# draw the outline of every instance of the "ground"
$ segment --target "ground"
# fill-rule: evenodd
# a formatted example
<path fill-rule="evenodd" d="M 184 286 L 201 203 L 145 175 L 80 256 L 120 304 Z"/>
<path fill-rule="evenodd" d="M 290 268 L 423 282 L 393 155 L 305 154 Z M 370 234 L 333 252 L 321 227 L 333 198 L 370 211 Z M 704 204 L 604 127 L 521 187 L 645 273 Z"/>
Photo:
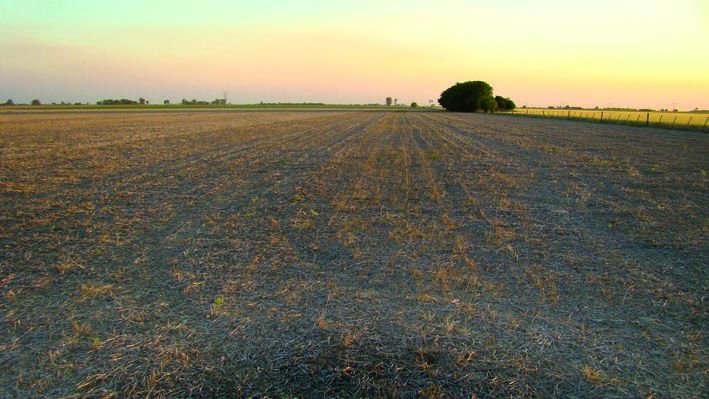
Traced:
<path fill-rule="evenodd" d="M 0 119 L 0 397 L 493 397 L 672 398 L 707 397 L 709 330 L 707 256 L 709 252 L 709 136 L 703 133 L 494 115 L 402 112 L 285 112 L 11 114 Z"/>

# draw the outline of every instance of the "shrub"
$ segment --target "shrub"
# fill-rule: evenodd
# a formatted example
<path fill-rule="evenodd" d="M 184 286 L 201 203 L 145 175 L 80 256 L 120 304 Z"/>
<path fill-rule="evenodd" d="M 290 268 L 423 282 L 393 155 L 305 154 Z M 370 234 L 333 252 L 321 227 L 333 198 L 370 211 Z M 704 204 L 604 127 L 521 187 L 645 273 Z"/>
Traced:
<path fill-rule="evenodd" d="M 495 96 L 495 100 L 497 105 L 497 109 L 501 111 L 510 111 L 515 109 L 516 105 L 511 99 L 502 97 L 503 96 Z"/>

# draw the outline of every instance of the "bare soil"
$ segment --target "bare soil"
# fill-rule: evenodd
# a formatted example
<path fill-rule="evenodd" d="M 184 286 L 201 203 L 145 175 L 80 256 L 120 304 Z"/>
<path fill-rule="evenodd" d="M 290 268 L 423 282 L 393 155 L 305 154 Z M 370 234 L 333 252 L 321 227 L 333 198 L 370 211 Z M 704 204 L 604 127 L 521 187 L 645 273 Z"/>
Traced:
<path fill-rule="evenodd" d="M 703 133 L 475 114 L 395 112 L 286 112 L 0 115 L 0 397 L 458 397 L 701 398 L 709 393 L 709 275 L 706 264 L 709 253 L 709 136 Z"/>

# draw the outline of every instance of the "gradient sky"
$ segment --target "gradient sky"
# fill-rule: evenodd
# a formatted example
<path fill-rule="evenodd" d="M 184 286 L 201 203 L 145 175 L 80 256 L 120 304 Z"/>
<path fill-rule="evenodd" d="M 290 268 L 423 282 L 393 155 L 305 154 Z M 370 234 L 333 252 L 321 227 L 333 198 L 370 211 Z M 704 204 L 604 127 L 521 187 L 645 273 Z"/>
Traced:
<path fill-rule="evenodd" d="M 226 89 L 231 103 L 310 101 L 334 103 L 382 103 L 386 96 L 425 104 L 456 81 L 485 80 L 493 86 L 496 94 L 512 97 L 520 105 L 562 105 L 709 109 L 709 0 L 491 1 L 394 1 L 196 1 L 0 0 L 0 98 L 24 102 L 31 100 L 92 102 L 104 98 L 146 98 L 154 102 L 184 98 L 215 99 Z"/>

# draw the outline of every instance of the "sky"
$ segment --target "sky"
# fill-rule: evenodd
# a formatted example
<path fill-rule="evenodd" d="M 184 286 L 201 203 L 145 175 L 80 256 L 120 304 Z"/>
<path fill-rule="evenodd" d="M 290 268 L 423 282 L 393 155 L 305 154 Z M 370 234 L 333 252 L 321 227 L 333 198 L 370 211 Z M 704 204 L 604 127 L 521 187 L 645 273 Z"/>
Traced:
<path fill-rule="evenodd" d="M 492 0 L 324 1 L 304 0 L 200 1 L 0 0 L 0 97 L 26 103 L 35 97 L 45 102 L 73 101 L 92 102 L 106 98 L 146 98 L 154 103 L 185 98 L 213 100 L 227 90 L 230 103 L 281 102 L 383 103 L 387 95 L 406 103 L 427 104 L 453 83 L 480 79 L 492 84 L 495 94 L 513 98 L 520 107 L 557 105 L 650 108 L 709 109 L 709 0 L 612 0 L 578 1 Z"/>

